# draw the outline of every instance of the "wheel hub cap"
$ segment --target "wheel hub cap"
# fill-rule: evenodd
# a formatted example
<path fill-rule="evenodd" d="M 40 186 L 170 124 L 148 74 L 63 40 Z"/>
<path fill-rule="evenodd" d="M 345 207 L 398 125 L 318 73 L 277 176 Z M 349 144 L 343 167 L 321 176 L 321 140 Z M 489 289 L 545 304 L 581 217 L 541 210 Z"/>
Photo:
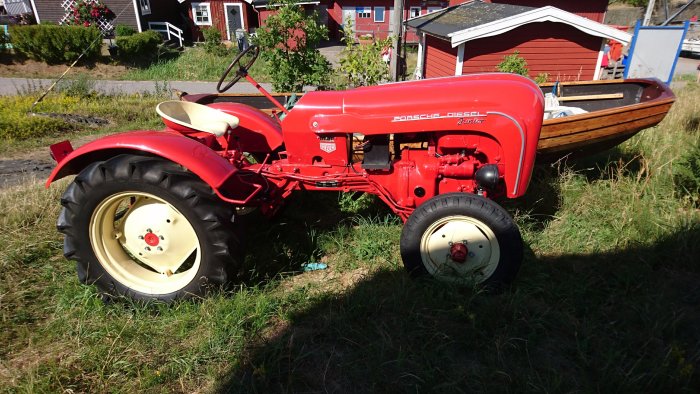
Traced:
<path fill-rule="evenodd" d="M 145 242 L 150 246 L 158 246 L 159 242 L 159 237 L 155 234 L 151 232 L 150 233 L 146 233 L 144 237 Z"/>
<path fill-rule="evenodd" d="M 468 253 L 468 249 L 466 245 L 462 243 L 456 243 L 451 246 L 450 251 L 450 256 L 452 260 L 458 263 L 463 263 L 466 261 Z"/>
<path fill-rule="evenodd" d="M 432 275 L 440 279 L 451 281 L 457 281 L 469 279 L 479 282 L 492 275 L 498 265 L 500 254 L 499 244 L 492 230 L 484 223 L 477 219 L 467 216 L 455 215 L 439 219 L 426 229 L 421 239 L 421 257 L 426 270 Z"/>

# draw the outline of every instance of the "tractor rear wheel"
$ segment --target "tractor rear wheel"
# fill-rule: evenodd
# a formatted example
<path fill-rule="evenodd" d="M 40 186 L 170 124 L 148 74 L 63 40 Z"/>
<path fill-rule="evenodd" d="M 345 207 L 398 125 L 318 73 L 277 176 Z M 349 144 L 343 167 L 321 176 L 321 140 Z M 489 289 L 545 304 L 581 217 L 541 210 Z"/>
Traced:
<path fill-rule="evenodd" d="M 232 220 L 234 208 L 218 199 L 209 186 L 177 164 L 158 158 L 129 155 L 120 155 L 106 161 L 93 163 L 84 169 L 69 186 L 61 198 L 62 210 L 57 223 L 58 230 L 64 234 L 64 256 L 77 262 L 78 277 L 82 282 L 95 285 L 106 296 L 123 296 L 145 300 L 156 299 L 166 301 L 205 294 L 208 289 L 228 283 L 238 271 L 240 250 L 239 242 L 233 230 Z"/>
<path fill-rule="evenodd" d="M 405 268 L 413 276 L 422 276 L 429 275 L 441 280 L 452 282 L 477 284 L 490 288 L 498 288 L 511 282 L 515 277 L 523 259 L 523 244 L 519 230 L 509 214 L 495 202 L 477 195 L 461 193 L 450 193 L 436 196 L 419 206 L 408 219 L 402 231 L 400 249 Z"/>

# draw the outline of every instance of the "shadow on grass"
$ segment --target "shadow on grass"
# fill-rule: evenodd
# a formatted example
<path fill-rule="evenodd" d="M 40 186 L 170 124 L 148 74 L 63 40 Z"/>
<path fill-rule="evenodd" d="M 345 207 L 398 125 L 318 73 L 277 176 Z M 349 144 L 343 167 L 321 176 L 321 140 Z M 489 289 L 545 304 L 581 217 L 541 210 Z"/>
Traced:
<path fill-rule="evenodd" d="M 343 212 L 338 205 L 339 193 L 299 192 L 292 195 L 275 218 L 269 220 L 256 212 L 241 217 L 242 238 L 247 254 L 245 261 L 242 281 L 253 283 L 268 280 L 283 272 L 300 271 L 302 264 L 316 261 L 321 257 L 318 247 L 318 238 L 320 234 L 338 230 L 340 226 L 352 226 L 350 219 L 357 216 L 388 215 L 391 211 L 383 204 L 378 202 L 365 209 L 352 212 Z"/>
<path fill-rule="evenodd" d="M 287 319 L 251 342 L 240 362 L 220 380 L 217 392 L 266 393 L 289 392 L 559 392 L 677 392 L 700 387 L 700 269 L 695 259 L 700 255 L 700 225 L 695 225 L 654 244 L 631 247 L 624 250 L 586 255 L 536 256 L 529 252 L 515 288 L 500 295 L 487 295 L 430 281 L 412 281 L 401 271 L 384 269 L 360 282 L 342 294 L 326 294 L 310 297 L 309 302 L 292 307 Z"/>

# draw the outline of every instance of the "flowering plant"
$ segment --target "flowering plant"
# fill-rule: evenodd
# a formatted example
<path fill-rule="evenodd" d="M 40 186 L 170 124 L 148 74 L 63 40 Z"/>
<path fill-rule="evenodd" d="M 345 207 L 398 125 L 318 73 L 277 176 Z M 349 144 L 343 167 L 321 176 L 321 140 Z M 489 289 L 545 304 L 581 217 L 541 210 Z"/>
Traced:
<path fill-rule="evenodd" d="M 94 25 L 101 19 L 110 20 L 114 18 L 115 14 L 103 3 L 99 0 L 76 0 L 71 7 L 72 18 L 68 19 L 67 23 L 73 25 L 81 25 L 87 27 Z"/>

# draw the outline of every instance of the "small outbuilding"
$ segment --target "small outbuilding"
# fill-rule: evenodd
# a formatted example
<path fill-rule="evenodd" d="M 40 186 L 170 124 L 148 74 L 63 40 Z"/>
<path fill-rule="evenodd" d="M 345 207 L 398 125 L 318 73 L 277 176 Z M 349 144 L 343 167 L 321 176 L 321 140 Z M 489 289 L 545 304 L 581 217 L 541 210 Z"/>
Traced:
<path fill-rule="evenodd" d="M 530 76 L 547 75 L 549 80 L 567 81 L 597 79 L 605 51 L 605 45 L 611 38 L 627 46 L 633 37 L 627 33 L 585 17 L 552 6 L 534 7 L 520 5 L 491 3 L 475 0 L 411 19 L 405 22 L 407 26 L 417 29 L 420 36 L 416 75 L 420 78 L 430 78 L 484 72 L 493 72 L 505 56 L 516 52 L 527 61 Z"/>

